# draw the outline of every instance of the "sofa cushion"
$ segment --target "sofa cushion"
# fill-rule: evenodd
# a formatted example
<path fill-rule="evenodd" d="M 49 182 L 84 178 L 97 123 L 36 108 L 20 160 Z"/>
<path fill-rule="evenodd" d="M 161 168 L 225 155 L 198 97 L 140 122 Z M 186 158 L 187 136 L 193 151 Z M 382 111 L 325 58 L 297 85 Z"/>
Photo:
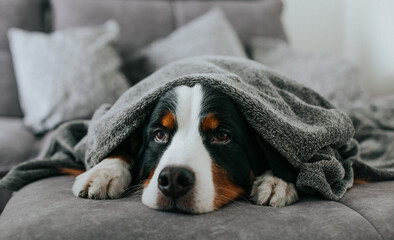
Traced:
<path fill-rule="evenodd" d="M 0 179 L 15 165 L 26 160 L 38 157 L 43 157 L 45 149 L 49 147 L 50 140 L 54 132 L 50 132 L 41 137 L 33 136 L 32 134 L 24 125 L 21 118 L 14 118 L 0 117 Z M 0 215 L 11 196 L 13 192 L 7 189 L 0 189 Z"/>
<path fill-rule="evenodd" d="M 0 189 L 0 216 L 1 214 L 10 198 L 11 198 L 13 192 L 11 190 L 5 189 Z"/>
<path fill-rule="evenodd" d="M 9 51 L 4 49 L 2 51 L 0 48 L 0 116 L 21 117 L 23 116 L 21 109 L 18 96 L 17 84 L 15 78 L 11 55 Z"/>
<path fill-rule="evenodd" d="M 120 30 L 119 47 L 124 57 L 133 53 L 133 52 L 158 38 L 164 37 L 174 30 L 171 6 L 170 2 L 166 1 L 151 1 L 139 0 L 135 1 L 115 0 L 108 1 L 86 0 L 51 0 L 53 11 L 54 30 L 62 29 L 81 26 L 91 26 L 101 24 L 110 19 L 114 19 L 120 24 Z"/>
<path fill-rule="evenodd" d="M 214 6 L 220 7 L 225 13 L 231 24 L 236 30 L 240 38 L 247 48 L 252 37 L 259 36 L 264 36 L 286 40 L 285 33 L 281 22 L 282 2 L 279 0 L 249 1 L 223 1 L 217 0 L 215 1 L 173 1 L 173 5 L 175 18 L 176 27 L 183 25 L 207 11 Z"/>
<path fill-rule="evenodd" d="M 0 49 L 7 49 L 8 47 L 7 32 L 9 28 L 15 27 L 27 30 L 36 31 L 44 31 L 44 15 L 43 0 L 2 0 L 0 3 Z"/>
<path fill-rule="evenodd" d="M 116 19 L 120 24 L 122 34 L 120 38 L 120 45 L 121 49 L 124 54 L 131 54 L 135 51 L 159 38 L 166 36 L 175 29 L 201 15 L 213 7 L 218 6 L 223 9 L 225 14 L 229 19 L 243 42 L 247 44 L 252 36 L 265 36 L 286 39 L 282 24 L 280 18 L 282 10 L 282 4 L 280 0 L 247 1 L 154 1 L 136 0 L 132 1 L 116 0 L 108 1 L 86 0 L 51 0 L 54 11 L 54 29 L 60 29 L 78 26 L 93 25 L 99 24 L 110 18 Z"/>
<path fill-rule="evenodd" d="M 357 185 L 348 191 L 348 192 L 340 202 L 357 212 L 373 225 L 379 233 L 382 239 L 390 239 L 394 237 L 394 230 L 393 226 L 394 222 L 394 217 L 393 213 L 394 207 L 394 181 L 390 181 L 388 182 L 380 182 Z"/>
<path fill-rule="evenodd" d="M 366 102 L 368 98 L 367 92 L 362 86 L 358 73 L 352 65 L 345 60 L 337 57 L 303 53 L 295 51 L 290 45 L 282 40 L 263 37 L 256 37 L 252 39 L 251 44 L 253 59 L 268 66 L 292 79 L 293 79 L 313 89 L 328 99 L 338 107 L 344 109 L 353 107 Z"/>
<path fill-rule="evenodd" d="M 246 58 L 246 54 L 240 41 L 235 31 L 220 8 L 213 8 L 213 9 L 177 29 L 168 36 L 164 38 L 157 40 L 138 53 L 133 61 L 130 62 L 129 75 L 133 82 L 137 82 L 160 68 L 170 63 L 185 58 L 206 55 L 216 55 L 240 57 Z M 131 77 L 134 71 L 136 77 Z"/>
<path fill-rule="evenodd" d="M 19 94 L 24 114 L 24 123 L 36 133 L 41 133 L 54 128 L 62 122 L 77 119 L 90 118 L 100 105 L 106 103 L 112 104 L 129 86 L 123 74 L 119 71 L 121 60 L 114 46 L 119 32 L 118 24 L 114 21 L 109 21 L 103 25 L 92 27 L 82 27 L 59 31 L 49 34 L 13 29 L 9 30 L 10 44 L 19 90 Z"/>
<path fill-rule="evenodd" d="M 121 55 L 126 63 L 134 56 L 135 52 L 151 43 L 157 39 L 165 37 L 177 28 L 183 25 L 207 11 L 214 6 L 220 6 L 234 27 L 244 44 L 247 44 L 251 37 L 260 35 L 279 38 L 286 39 L 280 19 L 282 8 L 281 0 L 248 1 L 173 1 L 169 0 L 165 1 L 155 1 L 135 0 L 131 1 L 117 0 L 106 1 L 88 0 L 51 0 L 53 7 L 54 29 L 61 29 L 78 26 L 83 26 L 100 24 L 110 18 L 117 20 L 120 24 L 121 28 L 121 34 L 119 42 Z M 128 69 L 130 64 L 124 66 L 125 74 L 133 79 L 134 69 Z"/>
<path fill-rule="evenodd" d="M 21 118 L 16 118 L 0 117 L 0 177 L 3 177 L 11 168 L 17 164 L 29 159 L 36 153 L 36 148 L 37 141 L 35 137 L 24 125 Z"/>
<path fill-rule="evenodd" d="M 191 215 L 163 212 L 150 209 L 143 205 L 137 196 L 113 200 L 92 200 L 76 198 L 71 193 L 73 178 L 68 176 L 61 176 L 38 181 L 27 186 L 14 194 L 4 211 L 0 220 L 0 228 L 4 239 L 14 238 L 19 239 L 51 239 L 55 236 L 59 239 L 185 239 L 191 238 L 196 239 L 369 239 L 390 238 L 393 234 L 394 229 L 384 233 L 378 233 L 372 224 L 357 212 L 339 202 L 327 201 L 311 197 L 305 198 L 293 205 L 281 208 L 275 208 L 255 205 L 242 201 L 237 201 L 215 212 L 201 215 Z M 375 191 L 382 195 L 392 199 L 392 195 L 387 194 L 387 186 L 392 186 L 393 182 L 388 182 L 375 185 L 371 184 Z M 370 210 L 379 213 L 383 211 L 390 212 L 392 206 L 383 204 L 385 202 L 377 202 L 373 205 L 369 204 Z M 394 216 L 390 215 L 386 222 L 394 222 Z M 364 195 L 353 194 L 352 198 L 357 198 Z"/>
<path fill-rule="evenodd" d="M 39 141 L 24 125 L 21 118 L 0 117 L 0 179 L 14 166 L 35 156 L 38 152 Z M 8 201 L 12 194 L 11 190 L 4 189 L 0 189 L 0 214 Z"/>
<path fill-rule="evenodd" d="M 9 52 L 8 45 L 7 32 L 11 27 L 16 27 L 28 30 L 43 31 L 45 27 L 44 22 L 44 0 L 1 0 L 0 3 L 0 116 L 22 117 L 22 113 L 19 104 L 16 84 L 12 65 L 12 61 Z"/>

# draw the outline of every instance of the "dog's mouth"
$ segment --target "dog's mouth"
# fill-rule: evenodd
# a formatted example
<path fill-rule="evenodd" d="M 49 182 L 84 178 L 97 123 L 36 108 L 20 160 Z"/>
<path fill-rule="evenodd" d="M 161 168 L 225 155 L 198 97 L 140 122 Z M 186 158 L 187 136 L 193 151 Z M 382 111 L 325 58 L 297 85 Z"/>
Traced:
<path fill-rule="evenodd" d="M 182 205 L 177 204 L 176 202 L 173 202 L 168 205 L 160 207 L 160 205 L 158 209 L 155 210 L 158 210 L 162 211 L 171 212 L 185 214 L 199 214 L 193 211 L 193 207 L 186 207 Z"/>
<path fill-rule="evenodd" d="M 188 192 L 185 196 L 179 197 L 179 198 L 175 196 L 169 197 L 162 194 L 159 195 L 157 201 L 157 210 L 167 211 L 172 212 L 181 213 L 196 214 L 197 212 L 195 207 L 194 204 L 193 192 Z"/>
<path fill-rule="evenodd" d="M 167 167 L 160 171 L 156 178 L 152 181 L 149 180 L 149 184 L 145 186 L 142 198 L 143 203 L 149 207 L 158 210 L 187 213 L 201 213 L 209 211 L 206 206 L 200 206 L 201 199 L 199 199 L 200 193 L 199 195 L 198 189 L 205 189 L 200 187 L 201 185 L 196 178 L 195 173 L 189 168 L 171 166 L 173 167 Z"/>
<path fill-rule="evenodd" d="M 224 206 L 235 200 L 245 192 L 242 188 L 234 184 L 232 180 L 226 172 L 218 167 L 214 167 L 212 171 L 196 171 L 191 169 L 197 169 L 197 167 L 169 166 L 157 171 L 148 179 L 144 187 L 142 198 L 142 202 L 149 207 L 158 210 L 197 214 L 211 212 Z"/>

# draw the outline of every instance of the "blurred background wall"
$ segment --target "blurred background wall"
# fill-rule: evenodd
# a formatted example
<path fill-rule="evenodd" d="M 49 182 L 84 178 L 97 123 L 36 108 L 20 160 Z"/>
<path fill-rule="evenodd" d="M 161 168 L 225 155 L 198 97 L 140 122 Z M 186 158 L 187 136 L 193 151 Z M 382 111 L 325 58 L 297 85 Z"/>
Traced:
<path fill-rule="evenodd" d="M 371 93 L 375 95 L 379 95 L 394 94 L 394 0 L 283 0 L 284 4 L 284 11 L 283 20 L 290 42 L 295 49 L 304 52 L 338 56 L 342 57 L 350 61 L 357 66 L 361 74 L 362 80 L 368 87 Z"/>

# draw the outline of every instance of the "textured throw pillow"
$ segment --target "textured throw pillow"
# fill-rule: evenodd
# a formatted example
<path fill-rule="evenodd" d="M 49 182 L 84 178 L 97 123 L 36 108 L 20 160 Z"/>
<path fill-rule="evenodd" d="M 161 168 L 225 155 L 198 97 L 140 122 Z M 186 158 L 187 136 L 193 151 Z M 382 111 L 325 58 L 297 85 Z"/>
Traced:
<path fill-rule="evenodd" d="M 294 51 L 287 43 L 282 40 L 262 37 L 255 37 L 251 43 L 253 59 L 270 67 L 282 74 L 303 84 L 313 89 L 331 101 L 335 105 L 340 108 L 350 108 L 360 103 L 367 98 L 367 94 L 361 83 L 357 72 L 351 64 L 344 60 L 336 57 L 322 56 L 310 54 L 305 54 Z"/>
<path fill-rule="evenodd" d="M 141 50 L 133 61 L 133 72 L 138 73 L 135 77 L 137 81 L 165 65 L 174 61 L 184 58 L 205 55 L 219 55 L 241 57 L 247 57 L 242 44 L 233 28 L 220 8 L 213 8 L 206 13 L 181 27 L 165 38 L 156 41 Z"/>
<path fill-rule="evenodd" d="M 119 25 L 114 21 L 109 21 L 99 26 L 68 29 L 48 34 L 33 32 L 28 32 L 18 29 L 11 29 L 8 34 L 17 80 L 19 95 L 24 116 L 24 123 L 36 133 L 41 133 L 54 128 L 62 122 L 74 119 L 87 118 L 91 117 L 95 109 L 104 103 L 112 103 L 129 87 L 125 78 L 118 70 L 121 64 L 120 58 L 113 45 L 119 34 Z"/>

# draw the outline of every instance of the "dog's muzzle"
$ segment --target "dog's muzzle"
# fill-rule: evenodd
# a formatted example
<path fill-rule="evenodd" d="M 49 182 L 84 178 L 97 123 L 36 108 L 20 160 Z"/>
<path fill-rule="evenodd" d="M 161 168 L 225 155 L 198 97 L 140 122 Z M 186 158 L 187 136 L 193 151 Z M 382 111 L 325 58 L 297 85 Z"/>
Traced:
<path fill-rule="evenodd" d="M 195 181 L 195 176 L 193 172 L 188 169 L 181 167 L 165 167 L 160 173 L 158 179 L 158 187 L 161 192 L 167 197 L 174 201 L 179 198 L 185 195 L 193 188 Z"/>

